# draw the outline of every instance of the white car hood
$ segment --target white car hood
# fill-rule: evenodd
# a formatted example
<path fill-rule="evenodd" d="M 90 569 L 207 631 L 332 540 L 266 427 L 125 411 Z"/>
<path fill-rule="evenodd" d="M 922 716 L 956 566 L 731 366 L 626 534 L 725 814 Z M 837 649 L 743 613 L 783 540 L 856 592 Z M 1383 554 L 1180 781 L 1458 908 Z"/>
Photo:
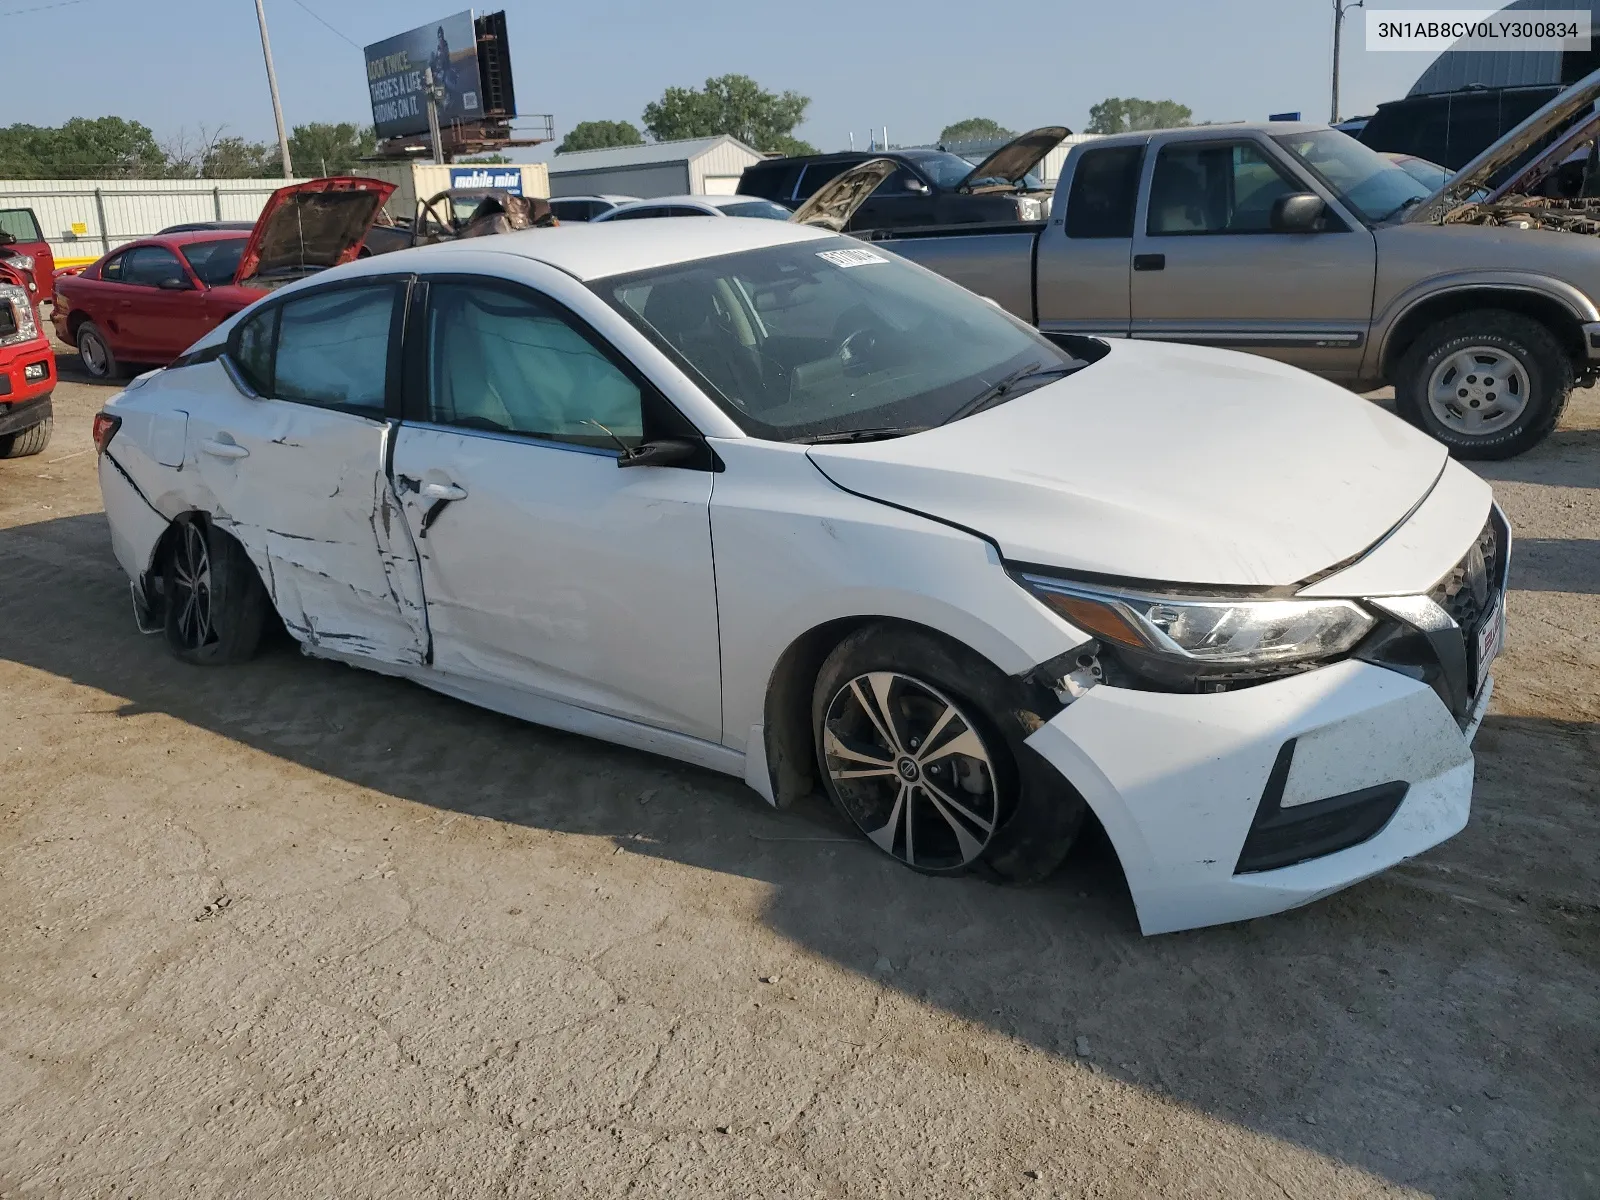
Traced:
<path fill-rule="evenodd" d="M 1076 374 L 956 423 L 916 435 L 875 443 L 812 447 L 810 457 L 830 480 L 855 493 L 970 529 L 996 542 L 1007 561 L 1139 580 L 1202 585 L 1282 587 L 1308 580 L 1360 555 L 1404 519 L 1430 491 L 1446 465 L 1446 448 L 1369 402 L 1307 373 L 1261 358 L 1207 348 L 1114 341 L 1107 356 Z"/>

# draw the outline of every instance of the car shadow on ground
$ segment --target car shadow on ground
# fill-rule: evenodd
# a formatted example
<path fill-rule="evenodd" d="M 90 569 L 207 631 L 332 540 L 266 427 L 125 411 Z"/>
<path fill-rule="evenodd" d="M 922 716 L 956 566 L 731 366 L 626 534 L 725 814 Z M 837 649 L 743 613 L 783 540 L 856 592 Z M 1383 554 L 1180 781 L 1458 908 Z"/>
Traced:
<path fill-rule="evenodd" d="M 120 715 L 157 712 L 386 795 L 506 823 L 613 839 L 621 850 L 768 884 L 767 923 L 803 949 L 959 1017 L 1232 1122 L 1297 1143 L 1400 1183 L 1446 1193 L 1581 1195 L 1600 1168 L 1594 1130 L 1592 1082 L 1600 1070 L 1600 909 L 1593 903 L 1599 833 L 1590 787 L 1600 772 L 1600 725 L 1496 717 L 1485 726 L 1473 824 L 1446 847 L 1324 902 L 1262 921 L 1141 939 L 1121 872 L 1103 837 L 1089 837 L 1052 881 L 1032 889 L 918 876 L 887 860 L 818 800 L 774 812 L 737 780 L 494 715 L 397 680 L 301 657 L 284 637 L 246 667 L 204 671 L 176 663 L 158 638 L 135 633 L 124 579 L 110 556 L 104 515 L 93 513 L 0 531 L 0 656 L 124 699 Z"/>

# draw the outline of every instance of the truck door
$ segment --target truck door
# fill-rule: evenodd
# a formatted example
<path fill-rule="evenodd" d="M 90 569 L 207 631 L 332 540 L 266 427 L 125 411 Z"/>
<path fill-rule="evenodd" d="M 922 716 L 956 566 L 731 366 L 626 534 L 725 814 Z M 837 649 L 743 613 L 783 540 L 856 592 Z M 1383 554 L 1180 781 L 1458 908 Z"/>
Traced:
<path fill-rule="evenodd" d="M 1040 239 L 1036 267 L 1038 324 L 1042 331 L 1127 337 L 1131 328 L 1130 268 L 1140 172 L 1146 148 L 1144 142 L 1082 151 L 1057 190 L 1059 196 L 1065 188 L 1067 201 L 1064 212 L 1054 212 Z"/>
<path fill-rule="evenodd" d="M 1376 254 L 1371 231 L 1330 204 L 1324 230 L 1307 233 L 1273 233 L 1269 216 L 1277 198 L 1310 191 L 1332 200 L 1264 141 L 1238 137 L 1213 140 L 1177 138 L 1158 143 L 1145 167 L 1144 200 L 1136 223 L 1131 277 L 1132 337 L 1207 344 L 1250 351 L 1307 368 L 1330 378 L 1352 380 L 1358 375 L 1371 316 Z"/>

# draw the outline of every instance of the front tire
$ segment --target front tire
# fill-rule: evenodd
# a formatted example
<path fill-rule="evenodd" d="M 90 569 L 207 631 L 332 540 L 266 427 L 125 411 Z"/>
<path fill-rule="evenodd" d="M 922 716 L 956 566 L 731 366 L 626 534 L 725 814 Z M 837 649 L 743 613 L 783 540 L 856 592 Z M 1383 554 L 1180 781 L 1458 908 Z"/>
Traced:
<path fill-rule="evenodd" d="M 261 639 L 270 602 L 255 568 L 242 546 L 235 539 L 196 515 L 178 522 L 170 535 L 163 564 L 163 595 L 165 603 L 165 635 L 170 649 L 180 660 L 197 665 L 226 665 L 244 662 L 253 657 Z"/>
<path fill-rule="evenodd" d="M 1026 685 L 1004 675 L 973 651 L 930 633 L 891 624 L 876 624 L 851 634 L 825 659 L 814 688 L 812 714 L 819 772 L 831 801 L 873 843 L 906 866 L 926 874 L 956 874 L 977 868 L 1012 882 L 1035 882 L 1048 876 L 1067 855 L 1082 823 L 1087 807 L 1070 785 L 1024 742 L 1043 721 L 1048 705 Z"/>
<path fill-rule="evenodd" d="M 7 435 L 0 435 L 0 459 L 8 459 L 25 457 L 41 453 L 49 444 L 53 430 L 53 416 L 47 416 L 42 422 L 19 432 Z"/>
<path fill-rule="evenodd" d="M 1545 439 L 1558 423 L 1574 384 L 1572 361 L 1552 333 L 1538 322 L 1514 312 L 1492 310 L 1460 314 L 1424 330 L 1402 358 L 1394 380 L 1398 413 L 1447 446 L 1457 458 L 1490 460 L 1514 457 Z"/>
<path fill-rule="evenodd" d="M 76 343 L 84 369 L 93 379 L 112 380 L 120 375 L 121 367 L 103 334 L 92 321 L 85 321 L 76 332 Z"/>

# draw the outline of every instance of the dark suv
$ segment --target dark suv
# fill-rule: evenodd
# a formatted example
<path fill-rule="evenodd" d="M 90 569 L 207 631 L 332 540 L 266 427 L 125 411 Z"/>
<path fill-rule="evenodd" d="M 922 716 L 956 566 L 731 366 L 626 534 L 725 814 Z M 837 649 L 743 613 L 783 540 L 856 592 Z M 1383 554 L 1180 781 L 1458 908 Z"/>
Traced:
<path fill-rule="evenodd" d="M 1357 135 L 1359 141 L 1380 152 L 1409 154 L 1438 164 L 1455 172 L 1562 91 L 1560 84 L 1502 88 L 1473 88 L 1461 91 L 1417 95 L 1382 104 Z"/>
<path fill-rule="evenodd" d="M 962 224 L 1043 221 L 1048 215 L 1051 192 L 1028 174 L 1069 132 L 1065 127 L 1047 127 L 1027 132 L 991 154 L 976 166 L 956 154 L 930 149 L 896 150 L 881 154 L 855 152 L 768 159 L 745 168 L 737 191 L 742 194 L 758 196 L 795 210 L 822 186 L 854 165 L 876 158 L 888 158 L 899 166 L 856 210 L 847 228 L 857 230 Z"/>

